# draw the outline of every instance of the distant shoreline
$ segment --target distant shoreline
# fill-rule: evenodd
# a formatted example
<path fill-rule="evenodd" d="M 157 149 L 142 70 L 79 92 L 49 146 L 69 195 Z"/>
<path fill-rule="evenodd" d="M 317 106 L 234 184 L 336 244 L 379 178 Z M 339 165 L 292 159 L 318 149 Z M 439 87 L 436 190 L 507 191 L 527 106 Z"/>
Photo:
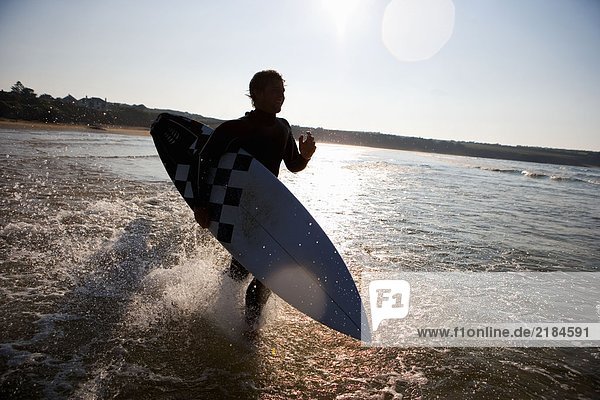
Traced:
<path fill-rule="evenodd" d="M 3 129 L 26 130 L 55 131 L 67 131 L 71 132 L 75 131 L 82 132 L 98 133 L 121 134 L 139 136 L 150 136 L 149 129 L 141 127 L 121 127 L 115 126 L 93 125 L 58 123 L 47 123 L 34 121 L 18 120 L 0 119 L 0 128 Z"/>
<path fill-rule="evenodd" d="M 588 167 L 600 167 L 600 152 L 540 148 L 521 146 L 512 146 L 467 142 L 457 142 L 361 132 L 341 131 L 326 130 L 321 128 L 317 129 L 293 126 L 294 135 L 297 137 L 306 130 L 311 130 L 317 142 L 381 148 L 405 151 L 411 151 L 472 157 L 565 165 Z M 118 134 L 150 137 L 150 129 L 142 127 L 56 123 L 0 118 L 0 129 L 54 131 L 74 131 L 96 133 Z M 211 119 L 213 129 L 222 121 Z"/>
<path fill-rule="evenodd" d="M 368 132 L 364 132 L 329 130 L 321 128 L 313 129 L 293 126 L 296 136 L 306 130 L 311 130 L 316 140 L 324 142 L 398 150 L 483 158 L 575 166 L 588 167 L 600 167 L 600 152 L 581 150 L 574 150 L 521 146 L 442 140 Z"/>
<path fill-rule="evenodd" d="M 63 98 L 54 98 L 49 95 L 37 96 L 33 89 L 24 87 L 21 82 L 17 82 L 8 93 L 0 89 L 0 127 L 16 130 L 24 129 L 48 131 L 74 131 L 149 136 L 150 127 L 160 113 L 168 113 L 190 118 L 216 129 L 224 120 L 179 111 L 148 108 L 142 104 L 136 105 L 112 103 L 97 97 L 77 99 L 70 95 Z M 432 139 L 399 135 L 385 134 L 378 132 L 363 132 L 304 127 L 292 125 L 292 130 L 296 138 L 309 129 L 317 142 L 400 150 L 483 158 L 590 167 L 600 167 L 600 151 L 574 150 L 525 146 L 511 146 L 507 145 Z"/>

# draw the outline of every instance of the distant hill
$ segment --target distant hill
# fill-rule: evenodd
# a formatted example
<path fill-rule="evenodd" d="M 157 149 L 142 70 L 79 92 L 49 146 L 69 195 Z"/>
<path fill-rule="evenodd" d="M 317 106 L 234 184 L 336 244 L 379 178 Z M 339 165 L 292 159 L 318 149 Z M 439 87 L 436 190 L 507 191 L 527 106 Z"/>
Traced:
<path fill-rule="evenodd" d="M 311 130 L 317 141 L 362 146 L 413 151 L 475 157 L 544 163 L 579 166 L 600 167 L 600 152 L 558 149 L 522 146 L 512 146 L 496 144 L 489 144 L 470 142 L 450 141 L 384 134 L 379 133 L 331 130 L 319 128 L 315 129 L 292 126 L 296 136 L 307 130 Z"/>
<path fill-rule="evenodd" d="M 135 105 L 108 102 L 104 99 L 96 97 L 77 99 L 70 95 L 63 98 L 55 98 L 46 94 L 39 96 L 31 89 L 24 86 L 20 81 L 12 87 L 10 92 L 0 91 L 0 118 L 56 123 L 79 124 L 98 127 L 105 126 L 120 126 L 148 128 L 160 113 L 166 112 L 191 118 L 215 128 L 224 120 L 179 111 L 147 108 L 143 104 Z M 293 131 L 296 138 L 305 131 L 311 130 L 317 141 L 323 142 L 402 150 L 499 159 L 581 166 L 600 167 L 600 152 L 568 150 L 521 146 L 508 146 L 504 145 L 440 140 L 366 132 L 346 131 L 294 126 Z"/>

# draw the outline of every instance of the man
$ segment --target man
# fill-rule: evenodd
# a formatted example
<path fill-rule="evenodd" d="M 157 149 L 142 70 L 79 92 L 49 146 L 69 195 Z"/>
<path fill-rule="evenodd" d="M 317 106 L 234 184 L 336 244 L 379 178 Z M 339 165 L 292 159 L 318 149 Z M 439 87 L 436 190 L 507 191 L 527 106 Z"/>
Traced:
<path fill-rule="evenodd" d="M 249 93 L 254 109 L 239 119 L 225 122 L 216 129 L 200 153 L 199 181 L 203 182 L 211 167 L 216 166 L 221 155 L 227 151 L 242 148 L 251 154 L 277 177 L 282 160 L 291 172 L 297 172 L 304 169 L 316 149 L 314 139 L 311 134 L 301 135 L 298 148 L 292 134 L 290 125 L 285 119 L 275 117 L 280 111 L 285 98 L 284 80 L 280 74 L 273 70 L 265 70 L 255 74 L 250 82 Z M 245 299 L 246 303 L 245 312 L 246 321 L 251 329 L 255 327 L 262 310 L 270 295 L 270 290 L 255 277 L 247 288 Z M 204 228 L 209 227 L 208 190 L 204 190 L 205 197 L 199 201 L 194 210 L 196 221 Z M 250 273 L 233 257 L 228 274 L 235 280 L 242 280 Z"/>

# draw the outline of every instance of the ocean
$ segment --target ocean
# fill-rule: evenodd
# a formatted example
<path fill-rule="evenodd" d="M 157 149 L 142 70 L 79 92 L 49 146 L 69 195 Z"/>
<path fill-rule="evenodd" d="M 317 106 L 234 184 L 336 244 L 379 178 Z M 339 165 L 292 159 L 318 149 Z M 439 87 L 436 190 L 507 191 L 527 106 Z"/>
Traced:
<path fill-rule="evenodd" d="M 269 301 L 259 336 L 251 342 L 243 336 L 243 284 L 235 283 L 225 275 L 230 257 L 220 244 L 194 222 L 193 216 L 168 179 L 150 137 L 74 132 L 16 131 L 0 129 L 1 218 L 0 229 L 0 399 L 236 399 L 594 399 L 600 394 L 600 348 L 516 348 L 369 347 L 310 320 L 273 295 Z M 320 143 L 308 169 L 294 175 L 282 169 L 281 180 L 303 202 L 330 237 L 358 281 L 362 273 L 377 271 L 438 272 L 598 272 L 600 268 L 600 169 L 428 154 Z"/>

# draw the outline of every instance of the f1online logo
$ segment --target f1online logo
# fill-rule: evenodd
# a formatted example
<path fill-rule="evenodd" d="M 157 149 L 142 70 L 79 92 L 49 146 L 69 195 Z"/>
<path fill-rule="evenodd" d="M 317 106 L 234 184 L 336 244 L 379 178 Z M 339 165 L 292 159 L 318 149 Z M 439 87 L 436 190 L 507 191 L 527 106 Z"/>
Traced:
<path fill-rule="evenodd" d="M 386 319 L 400 319 L 404 318 L 408 315 L 410 295 L 410 284 L 404 280 L 375 280 L 369 283 L 369 298 L 370 302 L 372 327 L 373 331 L 377 330 L 381 322 Z"/>

